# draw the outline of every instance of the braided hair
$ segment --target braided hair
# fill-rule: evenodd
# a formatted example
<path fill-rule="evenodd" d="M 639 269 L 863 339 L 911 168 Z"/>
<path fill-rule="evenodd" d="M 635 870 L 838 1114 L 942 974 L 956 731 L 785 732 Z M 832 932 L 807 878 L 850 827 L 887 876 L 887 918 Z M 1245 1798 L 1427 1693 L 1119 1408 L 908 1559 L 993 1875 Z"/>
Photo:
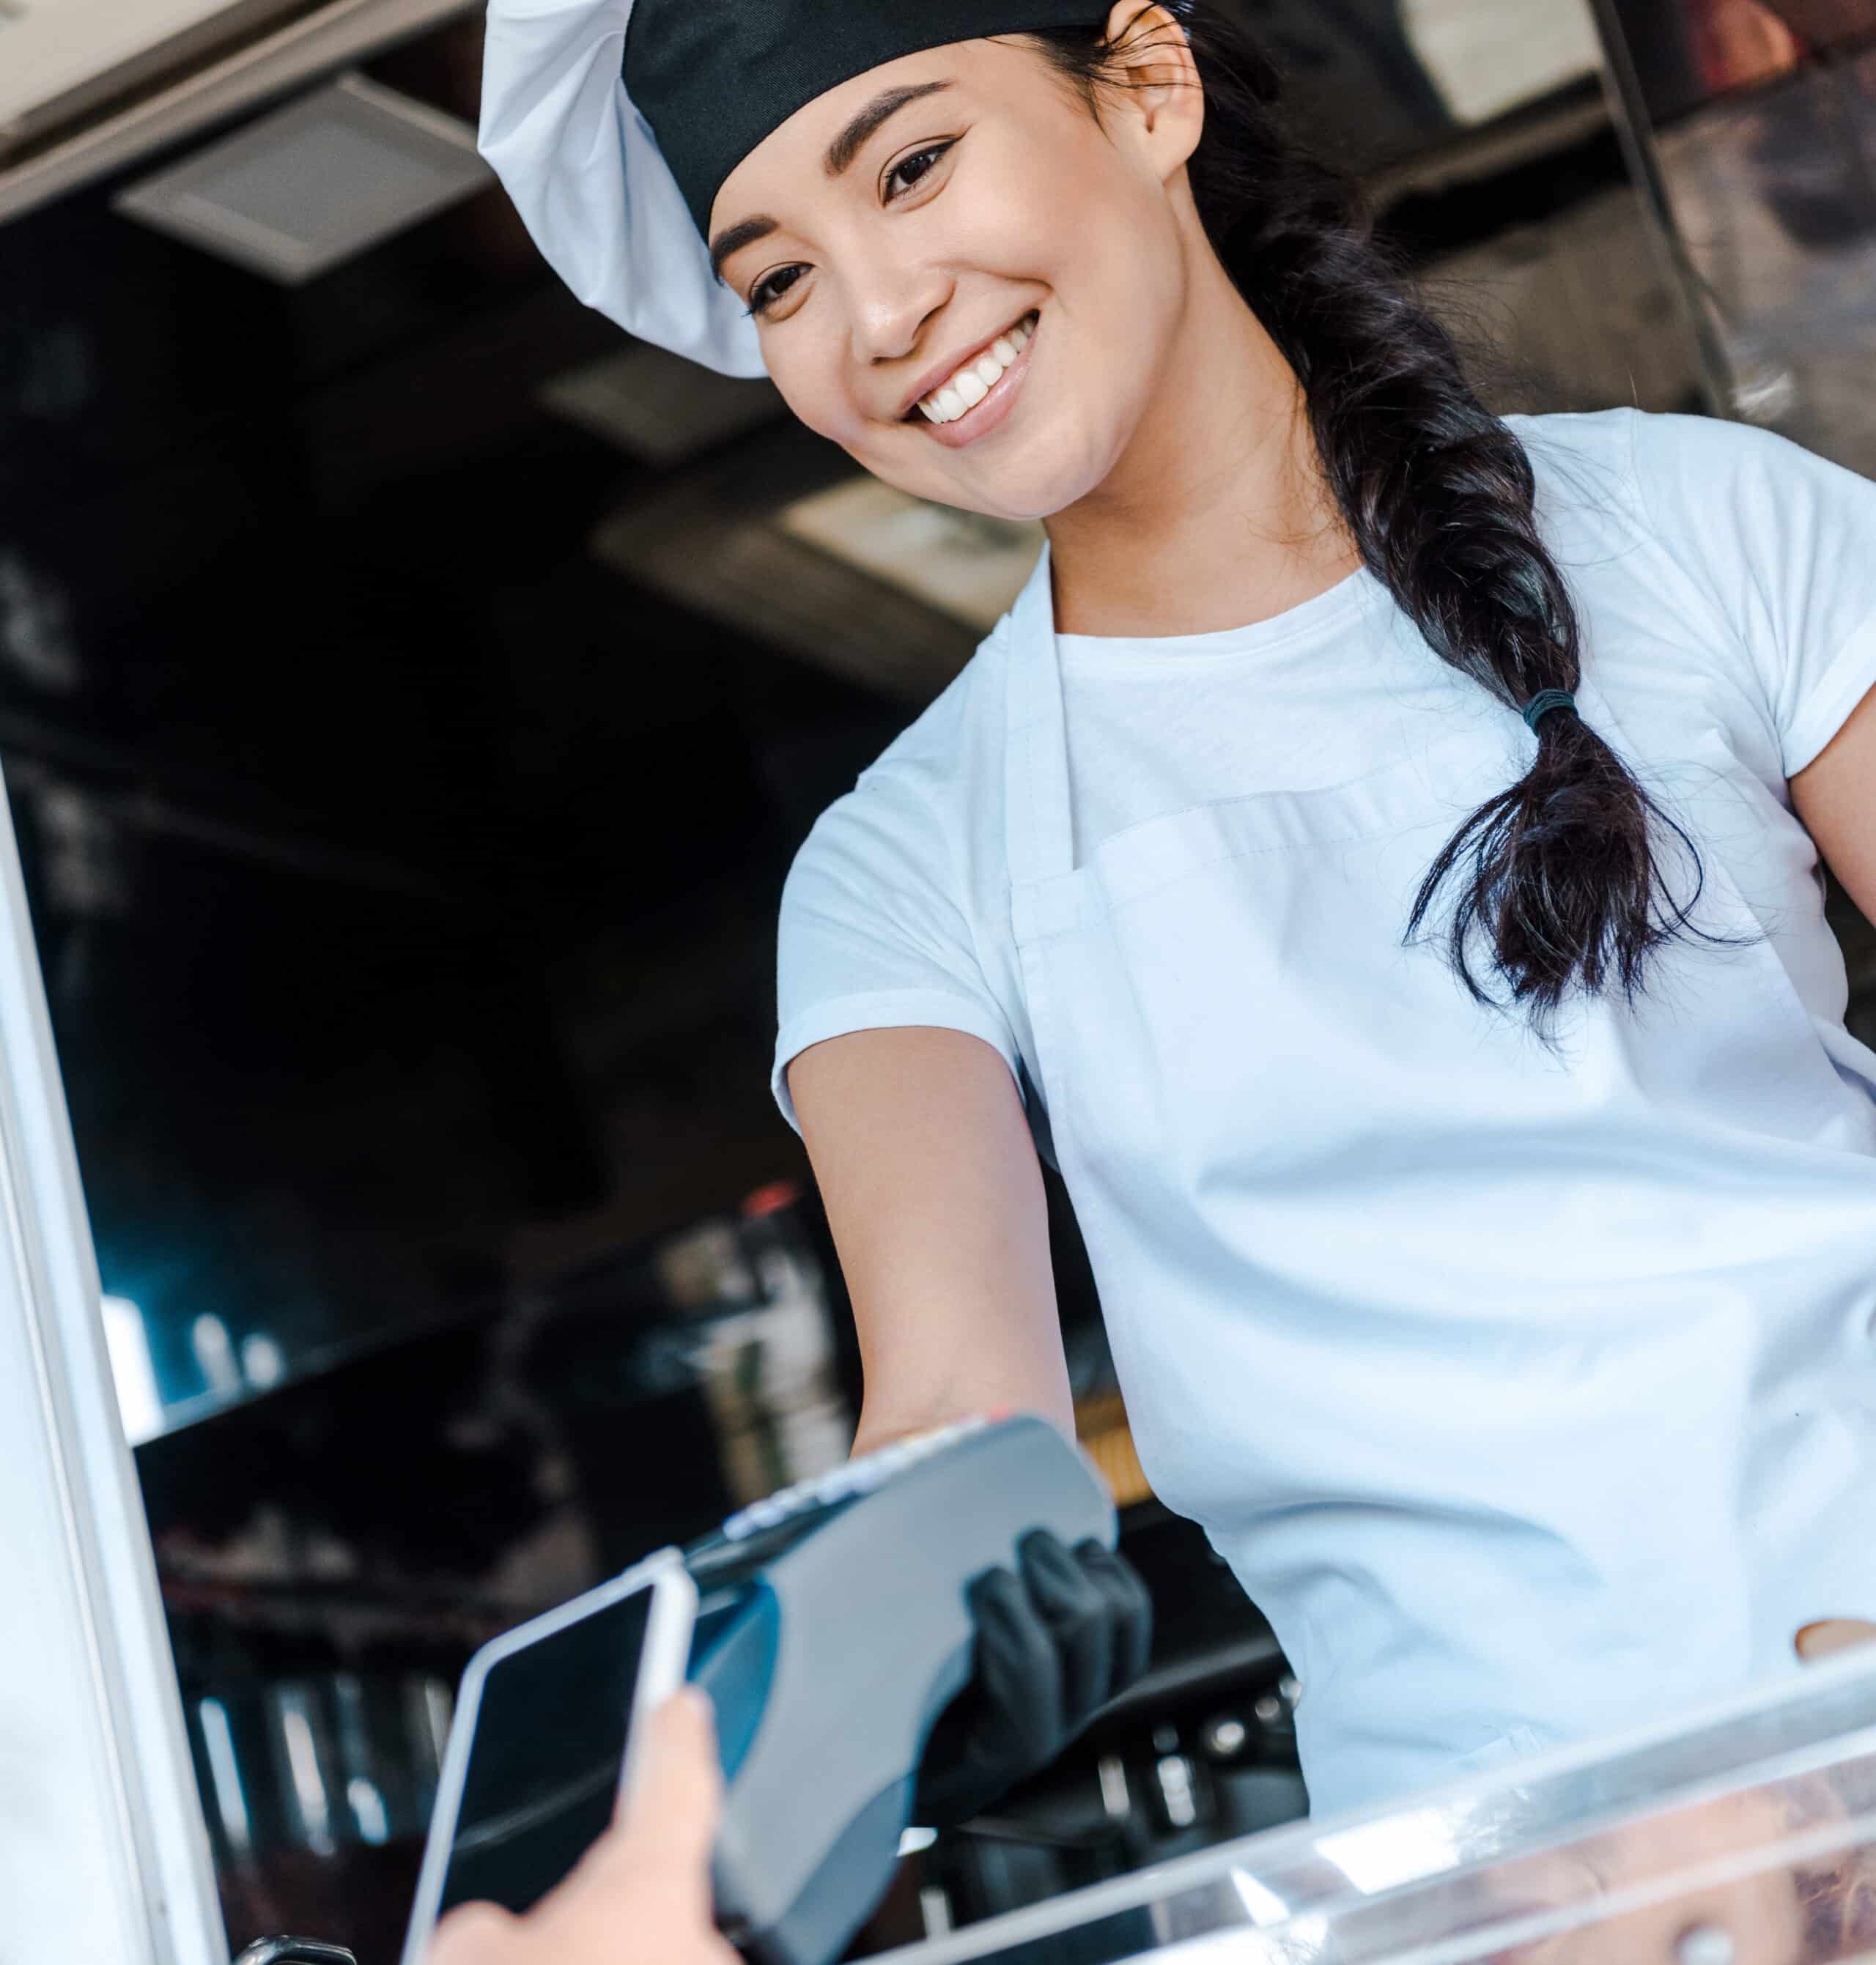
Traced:
<path fill-rule="evenodd" d="M 1205 92 L 1205 130 L 1187 171 L 1205 235 L 1234 285 L 1296 375 L 1327 481 L 1362 558 L 1440 658 L 1516 710 L 1544 690 L 1574 691 L 1582 671 L 1578 622 L 1562 574 L 1537 533 L 1533 471 L 1520 440 L 1476 395 L 1452 337 L 1419 297 L 1400 256 L 1382 246 L 1360 186 L 1304 143 L 1285 121 L 1279 69 L 1249 34 L 1204 0 L 1168 0 L 1186 32 Z M 1685 930 L 1699 887 L 1684 906 L 1671 900 L 1650 820 L 1660 818 L 1700 864 L 1688 836 L 1660 811 L 1610 746 L 1570 707 L 1535 719 L 1536 754 L 1526 777 L 1475 811 L 1447 843 L 1424 878 L 1405 933 L 1418 936 L 1449 881 L 1457 890 L 1443 936 L 1452 968 L 1477 1002 L 1501 1005 L 1492 981 L 1539 1021 L 1573 991 L 1640 992 L 1650 957 Z M 1030 37 L 1099 114 L 1103 89 L 1127 86 L 1132 27 L 1115 43 L 1099 29 L 1047 30 Z M 1482 982 L 1472 951 L 1479 937 L 1491 949 L 1490 976 Z"/>

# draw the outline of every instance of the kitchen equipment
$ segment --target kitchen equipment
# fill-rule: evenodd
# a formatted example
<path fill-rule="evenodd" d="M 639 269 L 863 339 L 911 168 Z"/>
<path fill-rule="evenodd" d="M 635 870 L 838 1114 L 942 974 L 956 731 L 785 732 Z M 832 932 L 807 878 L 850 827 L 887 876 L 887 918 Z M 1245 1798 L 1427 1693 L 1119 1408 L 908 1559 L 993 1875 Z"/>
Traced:
<path fill-rule="evenodd" d="M 242 1951 L 233 1965 L 358 1965 L 354 1954 L 346 1948 L 318 1941 L 285 1936 L 260 1939 Z"/>
<path fill-rule="evenodd" d="M 212 1846 L 221 1868 L 268 1861 L 282 1851 L 304 1851 L 323 1857 L 362 1845 L 377 1848 L 422 1835 L 430 1813 L 452 1704 L 450 1688 L 433 1673 L 363 1670 L 311 1672 L 272 1678 L 213 1679 L 189 1690 L 186 1706 L 188 1738 Z"/>

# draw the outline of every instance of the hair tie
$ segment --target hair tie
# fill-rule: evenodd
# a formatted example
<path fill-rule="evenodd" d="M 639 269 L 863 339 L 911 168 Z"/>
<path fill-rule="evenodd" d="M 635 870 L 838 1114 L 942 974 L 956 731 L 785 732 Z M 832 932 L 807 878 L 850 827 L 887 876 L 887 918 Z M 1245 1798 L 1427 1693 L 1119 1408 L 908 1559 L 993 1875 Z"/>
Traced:
<path fill-rule="evenodd" d="M 1538 722 L 1546 714 L 1558 709 L 1567 709 L 1574 712 L 1576 708 L 1575 697 L 1570 691 L 1559 689 L 1546 689 L 1538 693 L 1524 706 L 1521 713 L 1527 726 L 1536 735 Z"/>

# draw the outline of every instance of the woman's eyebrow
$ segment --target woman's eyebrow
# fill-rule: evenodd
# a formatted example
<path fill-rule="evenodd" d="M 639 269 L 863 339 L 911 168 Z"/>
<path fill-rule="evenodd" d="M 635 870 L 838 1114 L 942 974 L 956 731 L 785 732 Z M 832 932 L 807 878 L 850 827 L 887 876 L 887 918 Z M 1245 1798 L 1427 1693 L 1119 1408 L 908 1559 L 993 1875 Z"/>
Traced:
<path fill-rule="evenodd" d="M 722 279 L 722 266 L 728 258 L 745 246 L 770 235 L 779 228 L 779 221 L 765 215 L 757 215 L 720 232 L 710 246 L 711 269 L 719 282 Z"/>
<path fill-rule="evenodd" d="M 828 176 L 836 177 L 844 174 L 870 137 L 895 113 L 912 102 L 952 87 L 948 79 L 899 87 L 883 92 L 858 112 L 829 146 L 823 162 Z"/>
<path fill-rule="evenodd" d="M 900 87 L 883 92 L 860 110 L 829 146 L 823 162 L 828 175 L 835 177 L 845 173 L 869 139 L 896 113 L 913 101 L 950 88 L 954 85 L 948 79 Z M 713 272 L 720 281 L 723 262 L 734 253 L 780 229 L 777 220 L 759 214 L 725 230 L 710 243 L 710 254 Z"/>

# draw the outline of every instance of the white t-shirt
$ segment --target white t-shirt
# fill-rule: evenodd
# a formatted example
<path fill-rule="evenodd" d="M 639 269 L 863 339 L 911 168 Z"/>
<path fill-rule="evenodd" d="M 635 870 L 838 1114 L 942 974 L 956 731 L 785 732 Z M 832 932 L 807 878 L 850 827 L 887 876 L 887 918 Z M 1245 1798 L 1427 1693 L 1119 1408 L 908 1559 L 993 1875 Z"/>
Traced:
<path fill-rule="evenodd" d="M 1525 442 L 1538 478 L 1538 523 L 1577 602 L 1585 663 L 1621 723 L 1627 761 L 1695 839 L 1723 839 L 1733 874 L 1770 935 L 1840 1070 L 1866 1072 L 1868 1053 L 1844 1036 L 1844 966 L 1823 915 L 1816 851 L 1792 812 L 1787 781 L 1818 756 L 1876 681 L 1876 484 L 1764 429 L 1728 421 L 1623 410 L 1507 420 Z M 1003 841 L 1005 671 L 994 635 L 954 682 L 819 818 L 791 869 L 780 909 L 775 1096 L 792 1125 L 785 1066 L 809 1044 L 858 1029 L 932 1024 L 973 1034 L 996 1047 L 1018 1076 L 1044 1153 L 1047 1134 L 1022 1060 L 1031 1044 L 1011 926 Z M 1435 656 L 1382 584 L 1363 571 L 1294 609 L 1239 630 L 1147 640 L 1060 635 L 1076 859 L 1120 830 L 1176 811 L 1261 791 L 1316 790 L 1359 779 L 1464 718 L 1511 722 L 1514 713 Z M 1395 947 L 1401 925 L 1376 921 L 1377 955 Z"/>
<path fill-rule="evenodd" d="M 792 872 L 782 909 L 780 1063 L 818 1038 L 869 1025 L 943 1024 L 980 1036 L 1010 1062 L 1039 1146 L 1062 1166 L 1083 1227 L 1142 1464 L 1162 1499 L 1198 1522 L 1272 1624 L 1301 1682 L 1298 1746 L 1317 1809 L 1351 1806 L 1795 1670 L 1791 1634 L 1817 1616 L 1876 1611 L 1876 1056 L 1844 1030 L 1846 975 L 1825 918 L 1816 848 L 1793 812 L 1788 787 L 1876 682 L 1876 487 L 1754 428 L 1619 412 L 1518 421 L 1539 478 L 1538 526 L 1575 591 L 1584 643 L 1585 714 L 1701 850 L 1709 879 L 1694 925 L 1734 941 L 1664 950 L 1645 996 L 1564 1005 L 1556 1055 L 1466 999 L 1434 949 L 1401 946 L 1418 870 L 1466 809 L 1527 769 L 1533 747 L 1515 711 L 1441 662 L 1367 574 L 1240 633 L 1144 644 L 1057 639 L 1039 584 L 946 693 L 819 822 Z"/>

